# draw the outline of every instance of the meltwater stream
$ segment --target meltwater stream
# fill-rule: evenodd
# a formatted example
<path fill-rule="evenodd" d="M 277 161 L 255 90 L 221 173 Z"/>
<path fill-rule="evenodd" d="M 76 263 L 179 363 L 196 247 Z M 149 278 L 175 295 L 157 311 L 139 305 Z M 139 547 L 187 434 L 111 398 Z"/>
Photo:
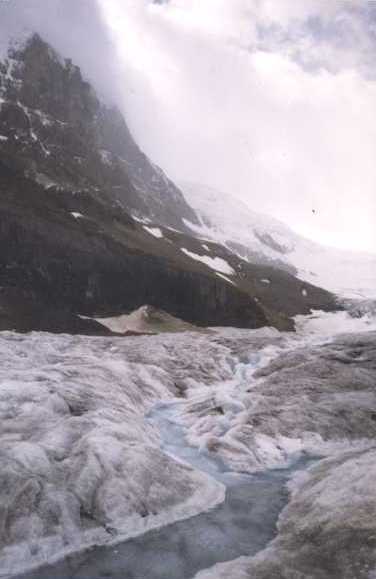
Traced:
<path fill-rule="evenodd" d="M 243 555 L 251 555 L 261 550 L 275 536 L 277 519 L 287 500 L 285 484 L 292 472 L 305 466 L 304 460 L 295 464 L 293 468 L 271 471 L 251 476 L 226 472 L 224 465 L 213 456 L 201 453 L 196 449 L 187 445 L 184 429 L 176 420 L 180 402 L 156 405 L 148 417 L 160 430 L 163 450 L 205 472 L 226 485 L 226 497 L 224 502 L 212 510 L 183 521 L 153 530 L 115 546 L 100 547 L 69 557 L 57 563 L 21 576 L 25 579 L 180 579 L 190 579 L 199 571 L 215 564 L 233 559 Z"/>

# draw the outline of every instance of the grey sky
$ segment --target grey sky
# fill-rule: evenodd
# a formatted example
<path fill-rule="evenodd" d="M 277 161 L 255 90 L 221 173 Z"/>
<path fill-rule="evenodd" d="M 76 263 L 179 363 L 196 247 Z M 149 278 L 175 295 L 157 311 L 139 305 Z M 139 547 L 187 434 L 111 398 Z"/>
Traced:
<path fill-rule="evenodd" d="M 60 52 L 75 59 L 103 95 L 116 101 L 124 111 L 131 128 L 144 150 L 176 180 L 200 182 L 228 192 L 246 202 L 253 210 L 265 212 L 283 220 L 300 232 L 324 243 L 376 251 L 376 99 L 375 64 L 376 30 L 374 2 L 323 0 L 172 0 L 158 4 L 145 0 L 98 0 L 99 13 L 93 0 L 9 0 L 19 28 L 22 23 L 39 30 Z"/>

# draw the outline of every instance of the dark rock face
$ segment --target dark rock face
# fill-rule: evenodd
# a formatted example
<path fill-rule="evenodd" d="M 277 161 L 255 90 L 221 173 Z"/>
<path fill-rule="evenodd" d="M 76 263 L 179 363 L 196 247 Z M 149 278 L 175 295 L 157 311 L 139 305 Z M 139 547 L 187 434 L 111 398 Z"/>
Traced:
<path fill-rule="evenodd" d="M 201 242 L 190 235 L 183 220 L 195 221 L 196 217 L 178 189 L 138 148 L 119 112 L 101 104 L 90 85 L 84 81 L 78 68 L 70 60 L 63 61 L 39 36 L 33 36 L 22 50 L 11 50 L 8 58 L 0 67 L 0 287 L 6 288 L 0 294 L 0 329 L 39 330 L 91 333 L 104 333 L 104 329 L 78 316 L 112 316 L 129 312 L 145 304 L 160 308 L 188 322 L 204 325 L 230 325 L 250 328 L 271 325 L 284 329 L 293 329 L 292 315 L 309 312 L 309 308 L 334 309 L 335 303 L 332 295 L 310 285 L 309 298 L 302 296 L 302 283 L 291 275 L 271 267 L 250 265 L 221 246 L 210 244 L 210 259 L 222 258 L 232 267 L 234 280 L 225 279 L 206 265 L 184 253 L 184 248 L 200 256 L 202 252 Z M 130 215 L 146 218 L 162 227 L 156 237 L 141 223 Z M 265 276 L 272 282 L 268 288 L 261 280 Z M 166 227 L 178 228 L 181 234 Z"/>
<path fill-rule="evenodd" d="M 133 310 L 146 303 L 162 308 L 187 321 L 207 325 L 238 325 L 242 327 L 256 327 L 266 324 L 266 318 L 261 308 L 251 302 L 247 294 L 210 274 L 201 273 L 192 268 L 188 258 L 179 255 L 176 249 L 165 249 L 166 241 L 150 240 L 150 236 L 123 211 L 108 206 L 84 194 L 80 200 L 85 207 L 85 216 L 76 219 L 71 213 L 77 195 L 68 195 L 52 189 L 46 190 L 29 179 L 20 176 L 0 162 L 0 275 L 1 285 L 18 291 L 21 287 L 33 301 L 52 309 L 87 315 L 110 314 Z"/>
<path fill-rule="evenodd" d="M 21 291 L 13 287 L 13 288 L 0 288 L 0 332 L 6 330 L 13 330 L 21 333 L 32 331 L 45 331 L 53 333 L 60 333 L 102 336 L 106 336 L 113 335 L 113 333 L 100 324 L 93 320 L 80 318 L 79 316 L 66 309 L 52 307 L 35 298 L 27 291 Z"/>
<path fill-rule="evenodd" d="M 0 95 L 4 100 L 0 112 L 1 133 L 7 140 L 0 141 L 0 153 L 12 166 L 16 166 L 45 186 L 54 186 L 64 189 L 76 189 L 101 190 L 109 199 L 120 204 L 130 212 L 150 218 L 162 224 L 185 230 L 184 219 L 196 222 L 196 217 L 192 209 L 186 203 L 182 194 L 157 166 L 152 164 L 135 143 L 121 114 L 115 109 L 110 109 L 101 104 L 90 85 L 82 79 L 80 70 L 69 60 L 62 61 L 39 36 L 34 35 L 22 50 L 11 50 L 8 59 L 0 69 Z"/>

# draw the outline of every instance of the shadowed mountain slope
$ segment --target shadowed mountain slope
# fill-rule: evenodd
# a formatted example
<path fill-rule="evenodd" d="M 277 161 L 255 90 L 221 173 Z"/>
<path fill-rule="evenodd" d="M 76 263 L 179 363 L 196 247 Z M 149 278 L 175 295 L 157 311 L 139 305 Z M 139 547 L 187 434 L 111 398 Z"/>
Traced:
<path fill-rule="evenodd" d="M 120 113 L 104 106 L 70 60 L 63 60 L 39 36 L 33 35 L 22 48 L 10 49 L 8 58 L 0 66 L 0 286 L 0 327 L 20 330 L 39 329 L 92 333 L 105 333 L 105 328 L 78 316 L 109 317 L 127 313 L 145 304 L 163 309 L 187 322 L 203 325 L 230 325 L 242 327 L 276 326 L 282 329 L 293 329 L 292 315 L 308 312 L 311 308 L 332 309 L 337 306 L 332 295 L 273 267 L 252 265 L 216 243 L 206 244 L 192 236 L 186 222 L 194 223 L 197 217 L 180 192 L 163 173 L 148 160 L 135 143 Z M 23 313 L 16 314 L 18 300 Z"/>

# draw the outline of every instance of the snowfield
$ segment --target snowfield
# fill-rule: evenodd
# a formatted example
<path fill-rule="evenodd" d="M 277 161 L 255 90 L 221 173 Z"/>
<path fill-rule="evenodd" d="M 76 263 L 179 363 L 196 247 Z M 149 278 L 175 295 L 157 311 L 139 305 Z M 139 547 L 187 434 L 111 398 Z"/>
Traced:
<path fill-rule="evenodd" d="M 160 228 L 154 227 L 155 228 L 149 227 L 144 225 L 143 227 L 145 231 L 146 231 L 156 238 L 160 239 L 164 237 L 162 232 Z"/>
<path fill-rule="evenodd" d="M 278 266 L 285 266 L 295 269 L 299 278 L 314 285 L 322 287 L 343 297 L 363 299 L 369 297 L 376 299 L 376 255 L 364 253 L 346 251 L 322 246 L 297 234 L 286 225 L 271 217 L 251 211 L 247 205 L 227 194 L 203 185 L 191 183 L 182 183 L 181 188 L 186 198 L 200 217 L 201 225 L 187 224 L 199 237 L 218 242 L 252 263 L 267 263 Z"/>
<path fill-rule="evenodd" d="M 185 248 L 182 248 L 181 251 L 191 258 L 204 264 L 215 271 L 224 274 L 230 275 L 234 275 L 236 273 L 233 269 L 224 259 L 217 257 L 213 258 L 213 257 L 205 255 L 200 255 L 190 251 Z"/>
<path fill-rule="evenodd" d="M 0 472 L 1 544 L 0 567 L 5 577 L 94 545 L 113 544 L 193 516 L 222 504 L 226 495 L 223 480 L 205 467 L 209 458 L 241 477 L 291 466 L 303 457 L 313 457 L 317 463 L 290 481 L 291 497 L 279 520 L 279 534 L 267 548 L 254 557 L 237 560 L 206 572 L 201 577 L 324 578 L 323 569 L 333 568 L 332 578 L 369 577 L 354 573 L 355 565 L 372 570 L 376 564 L 371 553 L 376 529 L 374 510 L 376 491 L 374 486 L 376 418 L 376 323 L 370 303 L 366 317 L 352 317 L 349 313 L 325 314 L 318 312 L 298 320 L 298 333 L 281 333 L 274 329 L 244 330 L 219 328 L 208 334 L 197 332 L 121 338 L 95 338 L 34 333 L 27 335 L 0 333 Z M 186 449 L 175 451 L 174 437 L 169 445 L 162 444 L 159 425 L 148 418 L 161 403 L 174 403 L 174 422 L 185 431 Z M 364 539 L 366 547 L 357 554 L 355 548 L 350 551 L 352 575 L 343 575 L 351 532 L 359 545 Z M 307 559 L 315 568 L 305 575 Z M 196 448 L 195 463 L 188 459 Z M 335 563 L 329 560 L 337 552 Z"/>

